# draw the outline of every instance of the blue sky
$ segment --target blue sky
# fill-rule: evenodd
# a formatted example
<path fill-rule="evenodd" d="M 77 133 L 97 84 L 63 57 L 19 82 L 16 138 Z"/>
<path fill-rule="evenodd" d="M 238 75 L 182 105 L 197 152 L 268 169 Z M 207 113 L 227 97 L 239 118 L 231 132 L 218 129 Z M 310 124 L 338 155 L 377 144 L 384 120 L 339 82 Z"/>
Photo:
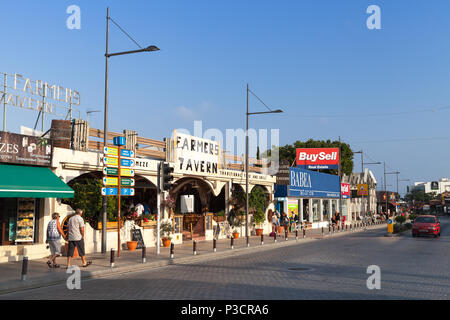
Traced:
<path fill-rule="evenodd" d="M 280 145 L 308 139 L 340 139 L 351 144 L 354 151 L 362 149 L 371 157 L 364 161 L 386 161 L 388 171 L 400 170 L 400 178 L 415 181 L 427 181 L 449 176 L 447 163 L 450 156 L 448 122 L 450 108 L 450 22 L 446 16 L 450 8 L 449 1 L 352 1 L 265 1 L 206 1 L 102 1 L 38 1 L 24 0 L 19 3 L 11 1 L 3 3 L 1 25 L 4 35 L 0 52 L 0 71 L 56 83 L 80 91 L 84 118 L 87 110 L 103 110 L 104 98 L 105 7 L 110 6 L 111 17 L 130 33 L 142 46 L 157 45 L 162 51 L 115 57 L 110 60 L 110 130 L 134 129 L 142 136 L 157 139 L 169 136 L 174 128 L 193 129 L 193 120 L 203 120 L 203 128 L 245 128 L 245 84 L 272 108 L 283 108 L 284 114 L 252 117 L 250 124 L 253 128 L 280 128 Z M 37 113 L 10 107 L 8 111 L 8 130 L 18 133 L 20 124 L 33 127 Z M 132 50 L 138 47 L 111 24 L 110 51 Z M 73 3 L 81 7 L 81 30 L 66 29 L 66 8 Z M 367 7 L 373 4 L 380 6 L 382 30 L 370 30 L 366 27 Z M 90 115 L 91 127 L 103 128 L 103 113 L 94 113 Z M 264 111 L 265 107 L 252 97 L 250 103 L 251 111 Z M 379 182 L 383 174 L 383 166 L 370 166 Z M 355 171 L 360 170 L 360 156 L 355 154 Z M 387 183 L 396 189 L 395 176 L 390 175 Z M 405 182 L 399 190 L 404 191 Z"/>

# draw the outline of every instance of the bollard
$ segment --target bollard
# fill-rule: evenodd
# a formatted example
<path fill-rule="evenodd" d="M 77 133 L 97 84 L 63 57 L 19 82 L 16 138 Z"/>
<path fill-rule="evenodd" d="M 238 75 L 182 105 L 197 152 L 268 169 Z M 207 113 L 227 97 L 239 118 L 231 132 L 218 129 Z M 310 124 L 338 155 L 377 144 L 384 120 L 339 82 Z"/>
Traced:
<path fill-rule="evenodd" d="M 276 244 L 277 240 L 277 234 L 275 231 L 274 236 L 274 241 Z"/>
<path fill-rule="evenodd" d="M 171 243 L 170 250 L 170 258 L 173 259 L 174 257 L 174 243 Z"/>
<path fill-rule="evenodd" d="M 303 238 L 306 238 L 306 229 L 303 229 Z"/>
<path fill-rule="evenodd" d="M 331 225 L 329 224 L 328 230 L 329 228 L 328 233 L 331 233 Z"/>
<path fill-rule="evenodd" d="M 250 245 L 249 240 L 249 236 L 246 236 L 246 246 L 249 247 Z"/>
<path fill-rule="evenodd" d="M 333 225 L 332 229 L 332 233 L 335 233 L 335 226 Z"/>
<path fill-rule="evenodd" d="M 264 243 L 264 237 L 262 233 L 261 235 L 261 245 L 265 244 Z"/>
<path fill-rule="evenodd" d="M 340 225 L 338 223 L 337 227 L 337 231 L 340 232 Z"/>
<path fill-rule="evenodd" d="M 146 248 L 144 245 L 142 248 L 142 263 L 146 263 Z"/>
<path fill-rule="evenodd" d="M 24 256 L 23 259 L 22 267 L 21 280 L 24 281 L 26 280 L 27 271 L 28 267 L 28 257 L 26 256 Z"/>
<path fill-rule="evenodd" d="M 231 243 L 230 246 L 232 250 L 234 247 L 234 239 L 232 236 L 231 241 Z"/>
<path fill-rule="evenodd" d="M 287 242 L 288 238 L 288 230 L 285 230 L 285 239 Z"/>
<path fill-rule="evenodd" d="M 324 228 L 322 226 L 321 232 L 323 238 L 324 235 Z"/>
<path fill-rule="evenodd" d="M 197 253 L 197 240 L 194 240 L 193 243 L 193 255 L 196 255 Z"/>
<path fill-rule="evenodd" d="M 295 236 L 296 240 L 298 240 L 298 229 L 296 229 Z"/>
<path fill-rule="evenodd" d="M 213 242 L 213 252 L 216 252 L 216 240 L 214 237 Z"/>
<path fill-rule="evenodd" d="M 347 232 L 348 230 L 348 225 L 345 225 L 345 228 Z"/>
<path fill-rule="evenodd" d="M 110 267 L 112 268 L 114 267 L 114 263 L 115 255 L 114 249 L 111 249 L 110 258 Z"/>

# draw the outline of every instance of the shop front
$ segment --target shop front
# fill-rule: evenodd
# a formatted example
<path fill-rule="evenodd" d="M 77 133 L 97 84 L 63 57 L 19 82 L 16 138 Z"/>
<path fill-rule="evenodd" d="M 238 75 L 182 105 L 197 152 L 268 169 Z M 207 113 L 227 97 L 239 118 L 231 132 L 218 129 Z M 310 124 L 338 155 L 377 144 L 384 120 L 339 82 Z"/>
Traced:
<path fill-rule="evenodd" d="M 4 246 L 20 246 L 38 244 L 43 244 L 45 240 L 45 232 L 44 217 L 50 215 L 49 203 L 46 199 L 59 198 L 71 198 L 74 194 L 73 190 L 49 169 L 51 163 L 52 149 L 49 141 L 35 137 L 3 132 L 0 132 L 0 244 L 4 250 L 0 250 L 0 262 L 6 259 L 2 251 L 6 250 Z M 9 255 L 13 256 L 10 249 Z"/>
<path fill-rule="evenodd" d="M 326 174 L 299 168 L 289 168 L 289 185 L 275 185 L 275 197 L 278 202 L 279 208 L 283 208 L 280 212 L 287 212 L 290 217 L 294 212 L 299 212 L 299 219 L 309 228 L 318 228 L 327 226 L 332 216 L 332 214 L 339 210 L 340 186 L 339 176 Z"/>

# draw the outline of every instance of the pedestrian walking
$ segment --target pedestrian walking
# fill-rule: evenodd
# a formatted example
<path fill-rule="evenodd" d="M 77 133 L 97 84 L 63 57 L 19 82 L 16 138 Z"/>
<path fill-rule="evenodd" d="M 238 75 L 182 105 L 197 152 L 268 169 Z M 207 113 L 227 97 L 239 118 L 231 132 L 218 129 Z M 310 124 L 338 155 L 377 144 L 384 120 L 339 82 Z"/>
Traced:
<path fill-rule="evenodd" d="M 82 213 L 82 209 L 76 209 L 76 214 L 69 219 L 68 226 L 68 242 L 69 240 L 68 249 L 68 257 L 67 268 L 71 268 L 71 260 L 74 254 L 75 247 L 76 247 L 81 258 L 83 263 L 82 267 L 86 267 L 93 263 L 90 261 L 86 262 L 85 253 L 85 246 L 84 242 L 85 232 L 85 226 L 83 218 L 81 217 Z"/>
<path fill-rule="evenodd" d="M 340 223 L 340 214 L 337 210 L 336 213 L 336 218 L 335 216 L 336 224 L 337 225 L 341 224 Z"/>
<path fill-rule="evenodd" d="M 282 216 L 281 220 L 281 224 L 284 228 L 285 230 L 289 231 L 289 227 L 290 221 L 286 213 L 283 213 Z"/>
<path fill-rule="evenodd" d="M 59 214 L 55 212 L 52 215 L 52 220 L 48 223 L 47 230 L 47 238 L 46 243 L 50 246 L 48 246 L 50 250 L 51 254 L 48 259 L 47 264 L 50 268 L 58 268 L 61 266 L 56 263 L 56 258 L 61 255 L 61 244 L 60 242 L 61 236 L 65 237 L 63 231 L 59 222 Z"/>
<path fill-rule="evenodd" d="M 276 214 L 273 214 L 272 219 L 272 231 L 271 236 L 274 236 L 278 229 L 279 223 L 279 219 L 278 219 Z"/>

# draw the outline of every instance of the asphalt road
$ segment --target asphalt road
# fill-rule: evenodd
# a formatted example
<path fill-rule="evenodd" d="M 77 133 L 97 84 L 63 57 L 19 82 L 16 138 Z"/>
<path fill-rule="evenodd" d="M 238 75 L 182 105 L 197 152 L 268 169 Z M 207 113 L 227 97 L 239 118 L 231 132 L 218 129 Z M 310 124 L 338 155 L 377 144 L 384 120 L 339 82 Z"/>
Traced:
<path fill-rule="evenodd" d="M 441 217 L 441 238 L 412 238 L 409 232 L 403 236 L 390 238 L 384 237 L 385 229 L 373 230 L 317 240 L 312 242 L 210 261 L 170 266 L 154 270 L 132 273 L 105 278 L 82 281 L 80 290 L 70 290 L 64 285 L 60 285 L 0 295 L 0 299 L 118 299 L 122 300 L 159 299 L 199 300 L 222 299 L 232 300 L 237 299 L 277 300 L 326 299 L 450 299 L 450 268 L 448 267 L 450 246 L 450 218 Z M 380 266 L 381 276 L 381 289 L 369 290 L 366 283 L 369 276 L 366 269 L 371 265 Z"/>

